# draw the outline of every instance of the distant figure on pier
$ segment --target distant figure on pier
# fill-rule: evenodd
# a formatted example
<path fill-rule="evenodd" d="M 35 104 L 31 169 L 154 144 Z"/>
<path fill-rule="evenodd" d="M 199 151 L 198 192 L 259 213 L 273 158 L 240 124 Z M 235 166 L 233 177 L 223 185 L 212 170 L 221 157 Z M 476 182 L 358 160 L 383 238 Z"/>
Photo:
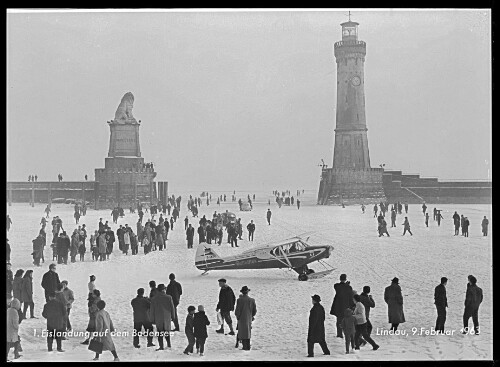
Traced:
<path fill-rule="evenodd" d="M 37 182 L 37 180 L 38 176 L 36 174 L 34 177 L 35 182 Z"/>
<path fill-rule="evenodd" d="M 7 214 L 6 220 L 7 222 L 7 231 L 9 231 L 12 223 L 12 221 L 9 215 Z"/>
<path fill-rule="evenodd" d="M 426 215 L 426 211 L 427 207 L 425 203 L 425 201 L 422 205 L 422 209 L 424 216 Z"/>
<path fill-rule="evenodd" d="M 488 232 L 488 226 L 489 222 L 486 216 L 485 215 L 481 223 L 483 236 L 487 236 Z"/>
<path fill-rule="evenodd" d="M 300 209 L 300 199 L 297 198 L 296 202 L 297 204 L 297 208 Z"/>
<path fill-rule="evenodd" d="M 272 214 L 270 210 L 271 209 L 268 209 L 267 214 L 267 220 L 269 226 L 270 224 Z"/>
<path fill-rule="evenodd" d="M 378 207 L 376 203 L 373 208 L 374 213 L 374 217 L 377 217 Z"/>
<path fill-rule="evenodd" d="M 85 181 L 89 180 L 88 179 L 88 175 L 87 174 L 83 177 L 85 177 Z"/>
<path fill-rule="evenodd" d="M 429 217 L 429 213 L 426 213 L 425 216 L 425 221 L 426 227 L 428 227 Z"/>
<path fill-rule="evenodd" d="M 28 178 L 28 182 L 31 182 L 31 175 L 29 175 Z"/>
<path fill-rule="evenodd" d="M 46 214 L 46 218 L 49 218 L 49 215 L 51 211 L 50 204 L 48 204 L 45 209 L 46 210 L 44 210 Z"/>
<path fill-rule="evenodd" d="M 404 205 L 406 215 L 408 212 L 408 203 L 406 203 Z"/>
<path fill-rule="evenodd" d="M 365 212 L 366 207 L 365 207 L 363 203 L 361 206 L 362 213 L 364 214 Z"/>

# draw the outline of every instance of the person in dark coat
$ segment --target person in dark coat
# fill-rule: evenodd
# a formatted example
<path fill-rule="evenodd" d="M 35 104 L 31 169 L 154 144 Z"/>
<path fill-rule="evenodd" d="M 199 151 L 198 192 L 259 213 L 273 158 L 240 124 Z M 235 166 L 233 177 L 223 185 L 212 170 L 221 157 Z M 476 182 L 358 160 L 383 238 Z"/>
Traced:
<path fill-rule="evenodd" d="M 67 317 L 66 308 L 62 303 L 56 300 L 56 296 L 54 291 L 51 291 L 48 295 L 49 301 L 45 304 L 43 309 L 42 316 L 47 319 L 47 330 L 48 334 L 47 339 L 47 343 L 48 351 L 52 351 L 53 341 L 56 338 L 57 352 L 65 352 L 62 349 L 62 336 L 65 331 L 65 321 Z"/>
<path fill-rule="evenodd" d="M 481 223 L 483 236 L 487 236 L 488 232 L 488 226 L 489 222 L 486 216 L 485 215 Z"/>
<path fill-rule="evenodd" d="M 444 328 L 446 320 L 446 307 L 448 307 L 447 300 L 446 292 L 447 278 L 442 276 L 440 285 L 435 287 L 434 298 L 437 311 L 437 316 L 435 330 L 440 331 L 444 333 Z"/>
<path fill-rule="evenodd" d="M 204 227 L 200 224 L 198 230 L 197 230 L 199 237 L 199 243 L 205 242 L 205 231 Z"/>
<path fill-rule="evenodd" d="M 457 235 L 459 235 L 459 230 L 461 222 L 460 221 L 460 217 L 456 211 L 455 212 L 452 217 L 454 221 L 454 229 L 455 229 L 454 233 L 455 237 Z"/>
<path fill-rule="evenodd" d="M 152 279 L 149 283 L 150 289 L 149 299 L 152 300 L 152 298 L 158 294 L 158 291 L 156 286 L 156 282 L 153 280 Z"/>
<path fill-rule="evenodd" d="M 366 312 L 364 306 L 361 301 L 360 295 L 355 294 L 354 297 L 355 304 L 355 309 L 353 315 L 356 319 L 355 348 L 357 350 L 359 350 L 360 345 L 362 341 L 361 337 L 373 347 L 373 351 L 379 349 L 379 346 L 375 342 L 370 336 L 367 331 L 367 327 Z"/>
<path fill-rule="evenodd" d="M 57 239 L 58 261 L 59 264 L 63 264 L 61 263 L 67 264 L 68 256 L 69 251 L 71 246 L 71 242 L 65 231 L 63 231 Z"/>
<path fill-rule="evenodd" d="M 24 301 L 22 297 L 22 287 L 24 270 L 22 269 L 18 269 L 15 274 L 12 286 L 13 288 L 13 297 L 19 300 L 20 301 L 20 305 L 21 307 Z"/>
<path fill-rule="evenodd" d="M 7 262 L 6 267 L 7 267 L 6 274 L 6 288 L 7 300 L 8 300 L 12 299 L 13 283 L 13 275 L 10 262 Z"/>
<path fill-rule="evenodd" d="M 164 350 L 163 338 L 165 337 L 167 343 L 167 347 L 171 349 L 170 334 L 172 321 L 176 316 L 175 308 L 171 296 L 166 294 L 166 289 L 164 284 L 158 284 L 158 294 L 152 298 L 150 309 L 150 321 L 155 324 L 156 328 L 159 333 L 158 337 L 159 347 L 157 350 Z"/>
<path fill-rule="evenodd" d="M 345 309 L 354 307 L 353 295 L 353 291 L 348 281 L 346 281 L 346 274 L 340 274 L 340 283 L 335 283 L 334 288 L 336 293 L 331 307 L 330 314 L 336 316 L 337 320 L 336 324 L 337 332 L 337 337 L 342 338 L 342 332 L 341 323 L 344 316 Z"/>
<path fill-rule="evenodd" d="M 351 349 L 355 349 L 355 344 L 356 320 L 353 315 L 353 311 L 349 308 L 345 308 L 344 317 L 341 324 L 345 340 L 346 354 L 349 354 L 349 344 L 351 347 Z"/>
<path fill-rule="evenodd" d="M 216 330 L 217 333 L 224 333 L 224 322 L 225 320 L 230 329 L 229 335 L 235 335 L 232 324 L 232 320 L 230 314 L 230 312 L 234 310 L 234 306 L 236 301 L 236 298 L 233 291 L 231 287 L 226 284 L 226 279 L 222 278 L 218 280 L 220 289 L 219 295 L 219 299 L 218 303 L 216 307 L 216 312 L 220 312 L 223 320 L 220 329 Z"/>
<path fill-rule="evenodd" d="M 324 324 L 325 320 L 325 311 L 323 307 L 320 303 L 321 299 L 319 295 L 313 295 L 312 298 L 313 307 L 311 308 L 309 317 L 308 334 L 307 340 L 308 346 L 308 353 L 307 357 L 314 357 L 314 344 L 319 343 L 325 355 L 330 355 L 330 352 L 327 346 L 325 339 L 325 328 Z"/>
<path fill-rule="evenodd" d="M 191 225 L 192 224 L 189 224 L 187 229 L 186 231 L 187 247 L 188 249 L 193 248 L 194 229 Z"/>
<path fill-rule="evenodd" d="M 90 295 L 89 293 L 88 302 L 88 309 L 89 321 L 86 330 L 88 333 L 92 333 L 96 331 L 96 315 L 99 310 L 97 306 L 97 302 L 101 301 L 100 292 L 98 289 L 94 289 Z M 80 344 L 89 344 L 90 340 L 90 337 L 84 341 Z"/>
<path fill-rule="evenodd" d="M 33 264 L 36 266 L 40 266 L 40 260 L 42 259 L 43 253 L 43 249 L 45 241 L 44 237 L 41 232 L 32 242 L 33 244 L 33 254 L 32 252 L 33 260 Z"/>
<path fill-rule="evenodd" d="M 30 309 L 30 318 L 35 318 L 34 313 L 33 290 L 33 279 L 32 281 L 33 274 L 33 270 L 27 270 L 23 278 L 21 293 L 21 296 L 23 300 L 24 305 L 23 310 L 23 318 L 26 319 L 26 313 L 29 306 Z"/>
<path fill-rule="evenodd" d="M 189 353 L 193 353 L 193 348 L 195 344 L 194 325 L 193 327 L 194 316 L 196 308 L 193 306 L 189 306 L 187 310 L 188 314 L 186 318 L 185 327 L 185 332 L 186 336 L 188 339 L 188 345 L 185 349 L 183 353 L 187 355 L 189 355 Z"/>
<path fill-rule="evenodd" d="M 203 305 L 198 305 L 198 312 L 194 314 L 193 323 L 193 330 L 197 352 L 199 352 L 200 356 L 204 356 L 204 347 L 207 336 L 208 338 L 207 326 L 211 324 L 205 313 Z"/>
<path fill-rule="evenodd" d="M 251 220 L 251 222 L 247 225 L 248 235 L 248 239 L 249 241 L 253 241 L 255 229 L 255 223 L 254 225 L 253 220 Z"/>
<path fill-rule="evenodd" d="M 43 275 L 41 285 L 45 292 L 45 296 L 47 303 L 49 300 L 49 296 L 48 298 L 49 293 L 54 292 L 56 291 L 58 286 L 59 286 L 60 282 L 58 274 L 56 272 L 56 264 L 52 263 L 49 267 L 49 271 Z"/>
<path fill-rule="evenodd" d="M 391 228 L 394 227 L 396 227 L 396 212 L 393 207 L 391 210 Z"/>
<path fill-rule="evenodd" d="M 463 228 L 463 232 L 465 237 L 469 237 L 469 233 L 468 230 L 470 223 L 467 217 L 464 218 Z"/>
<path fill-rule="evenodd" d="M 472 316 L 474 327 L 474 334 L 478 336 L 479 332 L 478 310 L 483 298 L 483 293 L 481 288 L 476 285 L 477 279 L 472 275 L 468 275 L 468 281 L 465 302 L 464 301 L 465 308 L 463 318 L 463 322 L 464 328 L 462 332 L 464 334 L 470 333 L 468 325 L 469 319 Z"/>
<path fill-rule="evenodd" d="M 404 227 L 403 237 L 405 235 L 407 231 L 412 235 L 412 233 L 410 229 L 410 225 L 407 217 L 406 216 L 403 224 L 402 224 Z"/>
<path fill-rule="evenodd" d="M 266 215 L 268 224 L 269 226 L 270 224 L 272 214 L 269 208 Z"/>
<path fill-rule="evenodd" d="M 148 333 L 147 338 L 147 347 L 155 346 L 152 341 L 153 339 L 152 332 L 153 334 L 153 327 L 150 321 L 148 316 L 148 312 L 150 308 L 150 300 L 144 296 L 144 288 L 139 288 L 137 291 L 137 297 L 131 300 L 131 305 L 133 309 L 133 318 L 135 334 L 133 337 L 133 344 L 135 348 L 140 348 L 139 341 L 139 333 L 141 333 L 143 327 L 146 332 Z"/>
<path fill-rule="evenodd" d="M 175 310 L 175 314 L 176 316 L 173 321 L 174 323 L 175 329 L 172 331 L 180 331 L 179 324 L 177 316 L 177 305 L 178 307 L 180 301 L 180 297 L 182 294 L 182 288 L 181 284 L 176 281 L 175 278 L 175 274 L 171 273 L 169 276 L 170 281 L 166 289 L 166 294 L 171 296 L 172 298 Z"/>
<path fill-rule="evenodd" d="M 236 304 L 235 315 L 237 319 L 237 340 L 242 340 L 243 350 L 250 350 L 250 344 L 252 323 L 257 312 L 255 300 L 247 295 L 250 290 L 246 285 L 239 291 L 242 293 L 239 297 Z"/>
<path fill-rule="evenodd" d="M 368 335 L 370 335 L 373 328 L 369 318 L 370 310 L 370 308 L 374 308 L 375 307 L 375 303 L 371 295 L 369 294 L 371 290 L 369 286 L 363 286 L 363 291 L 360 295 L 360 300 L 363 305 L 364 305 L 367 323 L 367 331 Z"/>
<path fill-rule="evenodd" d="M 399 285 L 399 280 L 396 276 L 392 281 L 391 285 L 385 288 L 384 299 L 388 306 L 388 313 L 389 321 L 387 322 L 392 323 L 391 330 L 396 331 L 400 323 L 404 323 L 405 319 L 403 309 L 403 298 L 401 288 Z"/>

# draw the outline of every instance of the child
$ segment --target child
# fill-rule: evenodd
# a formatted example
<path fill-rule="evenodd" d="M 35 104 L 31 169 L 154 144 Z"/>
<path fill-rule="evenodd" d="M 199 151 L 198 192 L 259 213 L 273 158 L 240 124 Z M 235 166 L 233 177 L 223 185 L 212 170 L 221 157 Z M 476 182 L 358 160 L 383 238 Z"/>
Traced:
<path fill-rule="evenodd" d="M 194 314 L 193 323 L 194 333 L 197 352 L 202 356 L 204 355 L 204 347 L 207 336 L 208 338 L 207 329 L 207 325 L 210 325 L 210 322 L 205 314 L 204 308 L 202 305 L 198 305 L 198 312 Z"/>
<path fill-rule="evenodd" d="M 351 349 L 354 349 L 355 345 L 355 338 L 354 340 L 355 332 L 355 319 L 353 315 L 353 311 L 348 307 L 344 312 L 344 318 L 342 321 L 341 325 L 344 335 L 346 350 L 346 354 L 349 354 L 349 344 L 351 344 Z"/>
<path fill-rule="evenodd" d="M 188 339 L 188 345 L 184 351 L 183 353 L 187 355 L 189 355 L 189 353 L 193 353 L 193 347 L 195 343 L 195 338 L 194 334 L 193 325 L 194 316 L 196 308 L 193 306 L 189 306 L 187 310 L 188 310 L 188 314 L 186 318 L 185 328 L 185 332 Z"/>

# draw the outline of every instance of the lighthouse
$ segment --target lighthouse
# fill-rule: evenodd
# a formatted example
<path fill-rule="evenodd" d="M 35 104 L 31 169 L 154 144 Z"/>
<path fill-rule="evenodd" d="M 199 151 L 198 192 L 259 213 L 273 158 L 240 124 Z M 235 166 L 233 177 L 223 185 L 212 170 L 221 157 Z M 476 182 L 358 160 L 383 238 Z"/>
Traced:
<path fill-rule="evenodd" d="M 366 43 L 358 39 L 358 23 L 350 20 L 341 24 L 342 40 L 334 43 L 334 56 L 337 66 L 336 123 L 334 133 L 334 151 L 332 168 L 323 167 L 317 204 L 366 203 L 379 202 L 385 199 L 382 183 L 383 168 L 371 168 L 369 155 L 365 106 L 365 80 L 364 67 L 366 52 Z"/>

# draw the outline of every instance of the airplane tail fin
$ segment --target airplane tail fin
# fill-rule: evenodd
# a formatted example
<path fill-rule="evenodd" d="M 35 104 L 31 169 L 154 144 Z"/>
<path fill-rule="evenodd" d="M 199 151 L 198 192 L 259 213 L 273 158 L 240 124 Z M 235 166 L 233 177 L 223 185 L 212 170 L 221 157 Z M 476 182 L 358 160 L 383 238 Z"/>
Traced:
<path fill-rule="evenodd" d="M 203 270 L 209 270 L 210 266 L 224 261 L 221 258 L 210 246 L 205 243 L 199 243 L 195 257 L 195 265 L 198 269 Z"/>

